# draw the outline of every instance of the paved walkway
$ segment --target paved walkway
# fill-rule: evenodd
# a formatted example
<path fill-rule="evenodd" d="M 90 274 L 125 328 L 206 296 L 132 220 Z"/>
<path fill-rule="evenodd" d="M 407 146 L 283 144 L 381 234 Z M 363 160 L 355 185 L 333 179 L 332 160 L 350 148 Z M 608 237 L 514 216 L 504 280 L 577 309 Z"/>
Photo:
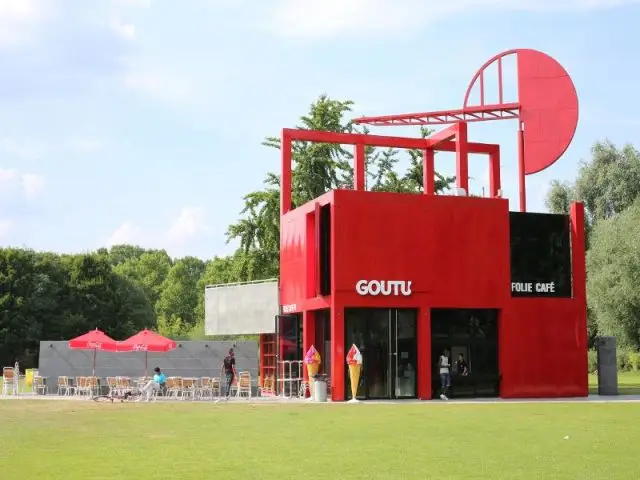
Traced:
<path fill-rule="evenodd" d="M 465 399 L 453 399 L 448 401 L 436 400 L 427 401 L 415 400 L 375 400 L 361 401 L 354 403 L 360 405 L 379 405 L 383 404 L 394 405 L 417 405 L 452 404 L 456 405 L 481 404 L 539 403 L 582 403 L 586 402 L 595 403 L 640 403 L 640 395 L 630 395 L 608 396 L 589 395 L 588 397 L 542 399 L 501 399 L 497 398 Z M 274 397 L 252 397 L 250 398 L 233 398 L 228 401 L 223 400 L 218 402 L 209 400 L 187 400 L 186 402 L 198 403 L 261 404 L 314 404 L 309 399 Z M 24 393 L 18 396 L 0 396 L 0 400 L 47 401 L 88 401 L 87 397 L 48 395 L 36 395 L 32 393 Z M 184 402 L 182 399 L 174 398 L 159 397 L 158 402 Z M 345 404 L 345 402 L 328 402 L 336 405 Z"/>

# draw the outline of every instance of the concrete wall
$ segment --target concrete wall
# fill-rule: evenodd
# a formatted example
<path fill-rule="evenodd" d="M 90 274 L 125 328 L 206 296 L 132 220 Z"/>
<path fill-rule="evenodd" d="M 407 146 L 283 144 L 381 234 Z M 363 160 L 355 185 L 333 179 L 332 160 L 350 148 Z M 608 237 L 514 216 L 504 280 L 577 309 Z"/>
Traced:
<path fill-rule="evenodd" d="M 275 317 L 279 312 L 279 288 L 277 280 L 205 286 L 205 334 L 210 335 L 232 335 L 270 333 L 275 333 Z"/>
<path fill-rule="evenodd" d="M 258 341 L 205 341 L 201 342 L 191 341 L 178 342 L 178 348 L 166 353 L 148 353 L 148 373 L 152 374 L 153 369 L 157 366 L 168 376 L 187 376 L 192 377 L 219 376 L 223 359 L 227 354 L 229 348 L 234 347 L 237 371 L 247 371 L 251 373 L 253 383 L 257 385 L 258 375 Z M 92 374 L 93 351 L 70 350 L 66 341 L 42 341 L 40 345 L 39 368 L 40 376 L 47 377 L 49 385 L 55 385 L 59 376 L 88 376 Z M 112 353 L 108 352 L 96 352 L 96 376 L 102 378 L 113 376 L 139 377 L 144 375 L 145 352 Z"/>

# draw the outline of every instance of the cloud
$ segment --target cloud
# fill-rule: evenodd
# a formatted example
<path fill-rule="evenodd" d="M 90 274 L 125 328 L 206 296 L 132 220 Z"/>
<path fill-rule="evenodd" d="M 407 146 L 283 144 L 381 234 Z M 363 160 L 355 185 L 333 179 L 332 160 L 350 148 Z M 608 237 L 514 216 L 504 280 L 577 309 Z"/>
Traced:
<path fill-rule="evenodd" d="M 17 194 L 30 201 L 36 200 L 39 196 L 45 185 L 45 179 L 40 175 L 32 173 L 23 173 L 15 169 L 4 169 L 0 168 L 0 193 L 7 195 L 13 195 Z"/>
<path fill-rule="evenodd" d="M 6 219 L 0 219 L 0 240 L 5 240 L 15 231 L 16 225 L 15 220 Z"/>
<path fill-rule="evenodd" d="M 0 49 L 10 47 L 15 47 L 22 44 L 28 40 L 31 33 L 31 29 L 42 21 L 44 16 L 44 4 L 37 0 L 0 0 Z"/>
<path fill-rule="evenodd" d="M 205 211 L 203 207 L 186 207 L 181 210 L 179 215 L 171 225 L 168 230 L 167 236 L 170 243 L 176 245 L 182 245 L 187 241 L 199 234 L 210 230 L 206 223 L 205 215 Z"/>
<path fill-rule="evenodd" d="M 640 3 L 640 0 L 450 0 L 442 2 L 429 2 L 422 0 L 278 0 L 274 9 L 270 8 L 267 14 L 267 27 L 276 34 L 301 38 L 320 39 L 346 35 L 353 35 L 371 32 L 399 32 L 456 14 L 493 10 L 530 11 L 576 11 L 613 8 Z"/>
<path fill-rule="evenodd" d="M 25 99 L 36 100 L 47 98 L 58 100 L 76 96 L 126 72 L 129 65 L 122 61 L 136 52 L 136 29 L 134 25 L 119 19 L 120 9 L 110 0 L 106 3 L 70 0 L 0 0 L 0 63 L 3 67 L 3 74 L 0 78 L 0 101 L 17 102 Z"/>
<path fill-rule="evenodd" d="M 147 244 L 149 239 L 144 233 L 141 228 L 131 222 L 127 221 L 119 226 L 108 238 L 105 243 L 106 247 L 111 247 L 115 245 L 127 244 L 140 245 Z"/>
<path fill-rule="evenodd" d="M 45 185 L 45 180 L 42 176 L 35 174 L 30 173 L 22 174 L 21 183 L 23 192 L 26 199 L 31 201 L 36 200 L 39 196 Z"/>
<path fill-rule="evenodd" d="M 167 245 L 178 249 L 197 236 L 210 231 L 209 227 L 206 221 L 205 209 L 200 206 L 188 206 L 181 209 L 177 217 L 170 223 L 168 227 L 153 231 L 145 229 L 131 221 L 125 221 L 109 236 L 104 244 L 109 247 L 120 244 L 134 244 L 144 246 L 148 248 L 165 248 Z"/>
<path fill-rule="evenodd" d="M 127 41 L 131 41 L 135 40 L 136 36 L 136 28 L 134 24 L 129 23 L 125 23 L 120 20 L 115 19 L 110 22 L 109 27 L 114 31 L 116 35 L 123 39 Z"/>

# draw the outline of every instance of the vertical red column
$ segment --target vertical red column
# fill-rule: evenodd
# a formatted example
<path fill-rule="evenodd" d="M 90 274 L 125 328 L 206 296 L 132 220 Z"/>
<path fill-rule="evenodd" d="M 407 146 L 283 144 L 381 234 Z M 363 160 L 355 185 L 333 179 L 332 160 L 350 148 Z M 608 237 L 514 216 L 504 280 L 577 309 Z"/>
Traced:
<path fill-rule="evenodd" d="M 430 148 L 423 151 L 423 190 L 425 194 L 430 195 L 435 194 L 435 164 L 434 166 L 435 158 L 435 154 L 434 149 Z"/>
<path fill-rule="evenodd" d="M 263 386 L 265 375 L 265 371 L 266 355 L 265 348 L 266 344 L 265 337 L 268 334 L 259 334 L 259 352 L 260 356 L 259 375 L 259 380 L 258 385 Z"/>
<path fill-rule="evenodd" d="M 366 189 L 365 182 L 365 171 L 366 167 L 365 156 L 365 143 L 359 143 L 355 145 L 355 152 L 354 175 L 354 189 L 357 191 L 363 191 Z"/>
<path fill-rule="evenodd" d="M 469 184 L 468 161 L 468 141 L 467 122 L 460 122 L 457 124 L 456 145 L 456 186 L 465 190 L 466 194 L 469 195 Z"/>
<path fill-rule="evenodd" d="M 489 183 L 490 195 L 493 199 L 498 196 L 498 193 L 501 188 L 500 167 L 500 151 L 498 146 L 494 152 L 490 153 L 489 158 Z"/>
<path fill-rule="evenodd" d="M 418 377 L 417 379 L 418 389 L 417 395 L 420 400 L 427 400 L 431 399 L 431 330 L 430 309 L 426 306 L 422 306 L 418 313 L 417 337 L 418 357 L 417 373 Z"/>
<path fill-rule="evenodd" d="M 331 317 L 330 321 L 331 327 L 331 397 L 333 401 L 345 401 L 345 364 L 344 339 L 344 308 L 342 304 L 339 304 L 334 300 L 335 294 L 332 298 Z"/>
<path fill-rule="evenodd" d="M 311 346 L 315 344 L 316 324 L 316 311 L 303 311 L 302 325 L 303 347 L 303 354 L 304 356 Z M 308 373 L 306 367 L 303 370 L 303 376 L 306 382 L 308 380 Z"/>
<path fill-rule="evenodd" d="M 526 212 L 526 185 L 525 162 L 525 153 L 524 138 L 523 123 L 519 121 L 518 138 L 518 153 L 519 175 L 519 188 L 520 212 Z"/>
<path fill-rule="evenodd" d="M 280 201 L 281 215 L 285 214 L 291 210 L 291 181 L 292 159 L 292 141 L 289 135 L 283 130 L 281 138 L 281 186 Z"/>
<path fill-rule="evenodd" d="M 586 279 L 586 251 L 584 229 L 584 205 L 581 203 L 573 203 L 570 208 L 571 230 L 571 244 L 573 287 L 573 300 L 576 304 L 577 315 L 575 328 L 576 342 L 579 350 L 584 352 L 574 366 L 576 374 L 576 378 L 580 377 L 580 390 L 583 395 L 588 395 L 588 362 L 587 355 L 588 343 L 587 320 Z"/>

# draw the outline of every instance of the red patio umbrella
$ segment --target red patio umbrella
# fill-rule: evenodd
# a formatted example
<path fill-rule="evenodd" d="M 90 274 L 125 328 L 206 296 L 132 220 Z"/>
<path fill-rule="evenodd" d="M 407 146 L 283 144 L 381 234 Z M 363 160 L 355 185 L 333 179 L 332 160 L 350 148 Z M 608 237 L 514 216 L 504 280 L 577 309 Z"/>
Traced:
<path fill-rule="evenodd" d="M 93 376 L 95 376 L 96 356 L 97 351 L 109 351 L 113 352 L 117 351 L 118 343 L 103 332 L 96 328 L 78 337 L 69 340 L 69 348 L 74 349 L 89 350 L 93 350 Z"/>
<path fill-rule="evenodd" d="M 176 342 L 152 331 L 146 329 L 123 341 L 118 343 L 118 351 L 145 351 L 145 377 L 147 374 L 147 366 L 148 352 L 167 352 L 176 348 Z"/>

